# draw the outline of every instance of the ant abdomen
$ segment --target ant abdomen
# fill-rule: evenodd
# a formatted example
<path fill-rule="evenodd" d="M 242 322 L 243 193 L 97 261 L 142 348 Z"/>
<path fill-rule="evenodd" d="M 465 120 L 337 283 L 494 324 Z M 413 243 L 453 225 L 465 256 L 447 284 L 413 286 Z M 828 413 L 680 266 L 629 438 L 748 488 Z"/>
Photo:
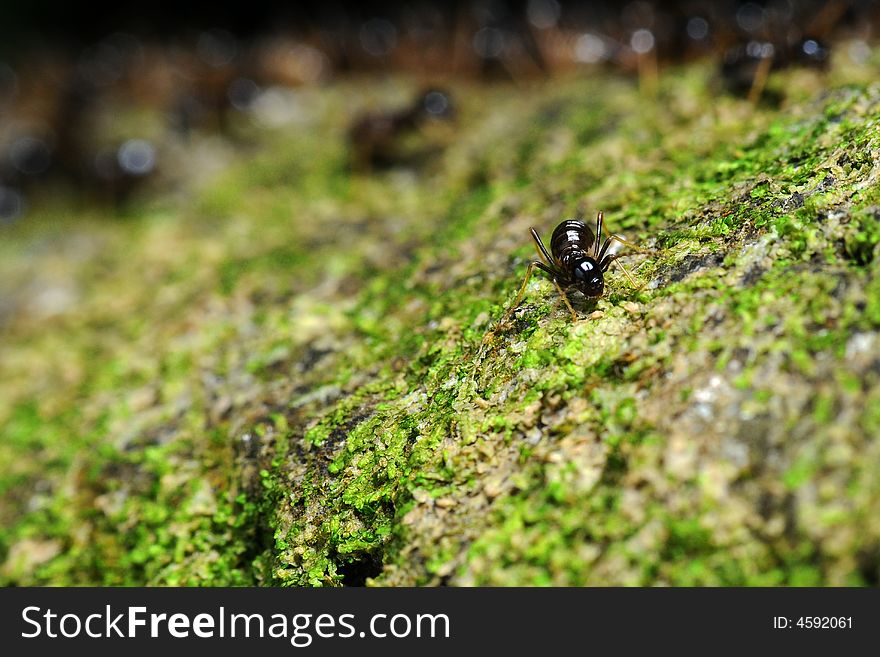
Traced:
<path fill-rule="evenodd" d="M 576 252 L 581 252 L 588 255 L 595 242 L 595 236 L 590 228 L 581 221 L 572 219 L 561 222 L 552 233 L 550 244 L 552 257 L 560 262 Z"/>

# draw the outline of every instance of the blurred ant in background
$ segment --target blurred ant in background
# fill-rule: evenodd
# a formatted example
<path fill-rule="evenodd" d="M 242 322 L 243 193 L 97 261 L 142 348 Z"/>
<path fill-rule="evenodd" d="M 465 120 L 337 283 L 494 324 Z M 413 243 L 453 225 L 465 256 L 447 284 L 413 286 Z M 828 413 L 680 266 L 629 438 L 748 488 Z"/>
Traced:
<path fill-rule="evenodd" d="M 368 172 L 375 167 L 386 167 L 412 158 L 413 153 L 403 149 L 400 142 L 406 136 L 418 132 L 428 124 L 436 122 L 448 122 L 454 118 L 455 110 L 449 93 L 443 89 L 431 88 L 420 93 L 414 102 L 408 107 L 397 111 L 365 114 L 354 121 L 348 130 L 352 170 L 360 172 Z"/>
<path fill-rule="evenodd" d="M 0 220 L 11 222 L 38 193 L 49 199 L 57 187 L 74 192 L 74 198 L 119 208 L 150 180 L 152 189 L 182 188 L 229 160 L 261 127 L 279 128 L 295 120 L 298 88 L 325 82 L 334 75 L 386 72 L 407 73 L 419 79 L 505 80 L 520 84 L 569 71 L 584 76 L 606 69 L 637 75 L 640 86 L 649 96 L 658 93 L 665 66 L 701 58 L 718 58 L 718 86 L 756 102 L 770 97 L 766 87 L 775 70 L 798 66 L 821 70 L 828 66 L 830 45 L 849 39 L 850 60 L 859 65 L 870 61 L 870 39 L 880 28 L 880 4 L 866 0 L 690 0 L 676 4 L 655 0 L 579 3 L 568 0 L 460 0 L 450 3 L 426 2 L 378 10 L 367 3 L 292 3 L 265 20 L 255 21 L 253 8 L 243 5 L 221 19 L 228 29 L 200 25 L 206 16 L 184 16 L 149 5 L 115 18 L 141 34 L 126 34 L 124 24 L 104 25 L 109 35 L 92 42 L 47 38 L 46 26 L 36 20 L 26 39 L 24 25 L 0 24 L 18 45 L 8 64 L 0 60 Z M 440 147 L 412 148 L 418 141 L 431 144 L 433 125 L 445 125 L 456 114 L 448 91 L 427 89 L 402 110 L 367 114 L 353 122 L 346 133 L 354 172 L 420 161 Z M 142 36 L 151 33 L 168 35 L 160 41 Z"/>
<path fill-rule="evenodd" d="M 728 49 L 724 54 L 721 66 L 721 77 L 725 90 L 732 94 L 746 97 L 751 102 L 756 103 L 763 93 L 769 74 L 773 71 L 791 67 L 806 67 L 818 70 L 826 70 L 829 62 L 829 48 L 823 42 L 813 38 L 803 38 L 792 44 L 754 40 L 738 44 Z"/>
<path fill-rule="evenodd" d="M 156 171 L 157 147 L 151 140 L 134 135 L 110 134 L 106 130 L 119 99 L 118 88 L 126 84 L 136 57 L 133 52 L 138 45 L 134 38 L 114 35 L 83 51 L 76 62 L 66 62 L 47 54 L 32 67 L 26 66 L 23 79 L 7 65 L 15 84 L 8 96 L 8 105 L 0 134 L 0 216 L 10 221 L 20 217 L 32 202 L 62 189 L 78 202 L 106 204 L 118 209 L 126 203 L 131 193 Z"/>
<path fill-rule="evenodd" d="M 761 100 L 771 72 L 795 67 L 826 71 L 830 62 L 830 47 L 827 38 L 849 13 L 851 21 L 859 22 L 858 2 L 845 2 L 829 0 L 818 5 L 806 3 L 804 7 L 788 6 L 787 12 L 784 6 L 763 7 L 754 2 L 739 6 L 735 16 L 740 31 L 736 41 L 723 49 L 719 73 L 722 85 L 728 93 L 745 97 L 754 104 Z"/>

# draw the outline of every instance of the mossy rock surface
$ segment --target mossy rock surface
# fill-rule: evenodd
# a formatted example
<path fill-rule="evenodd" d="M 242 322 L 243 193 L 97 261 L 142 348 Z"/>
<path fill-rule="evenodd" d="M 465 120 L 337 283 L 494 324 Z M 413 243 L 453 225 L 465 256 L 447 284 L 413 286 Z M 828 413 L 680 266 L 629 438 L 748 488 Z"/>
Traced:
<path fill-rule="evenodd" d="M 634 80 L 598 75 L 521 87 L 453 85 L 461 116 L 454 127 L 420 137 L 414 166 L 350 175 L 343 134 L 353 106 L 403 103 L 418 86 L 407 80 L 344 82 L 299 93 L 297 122 L 257 137 L 261 144 L 189 196 L 160 196 L 120 219 L 46 205 L 15 226 L 0 227 L 3 339 L 0 348 L 0 577 L 5 584 L 396 585 L 877 585 L 880 555 L 880 89 L 837 67 L 824 78 L 794 70 L 770 81 L 785 98 L 779 106 L 715 96 L 708 64 L 664 72 L 655 98 L 640 93 Z M 609 228 L 649 250 L 622 260 L 640 288 L 611 266 L 605 297 L 591 302 L 574 294 L 575 323 L 549 281 L 535 275 L 519 308 L 507 315 L 533 252 L 528 227 L 547 235 L 562 218 L 592 219 L 601 208 Z"/>

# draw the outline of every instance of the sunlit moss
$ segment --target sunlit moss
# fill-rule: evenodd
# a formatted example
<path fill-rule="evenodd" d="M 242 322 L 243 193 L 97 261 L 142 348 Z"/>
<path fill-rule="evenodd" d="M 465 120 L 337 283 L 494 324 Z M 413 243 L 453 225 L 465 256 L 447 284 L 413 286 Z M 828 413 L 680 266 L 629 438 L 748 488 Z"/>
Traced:
<path fill-rule="evenodd" d="M 62 225 L 95 246 L 91 257 L 77 262 L 60 250 L 41 256 L 33 245 L 58 228 L 49 218 L 11 229 L 3 267 L 23 278 L 52 265 L 77 287 L 74 307 L 40 323 L 26 316 L 6 329 L 0 393 L 1 578 L 5 583 L 241 585 L 564 584 L 776 585 L 877 584 L 877 503 L 878 382 L 872 359 L 880 320 L 876 165 L 880 88 L 845 88 L 792 107 L 771 108 L 713 96 L 705 67 L 698 65 L 664 75 L 656 103 L 640 96 L 633 82 L 613 77 L 552 81 L 527 96 L 505 87 L 460 87 L 462 116 L 454 139 L 424 168 L 350 175 L 341 130 L 362 83 L 340 83 L 312 93 L 324 103 L 308 128 L 271 135 L 258 153 L 235 163 L 185 208 L 144 209 L 123 226 L 90 218 Z M 535 276 L 518 311 L 501 321 L 533 253 L 527 228 L 546 235 L 562 217 L 591 217 L 603 208 L 610 227 L 654 251 L 625 260 L 642 287 L 636 290 L 612 267 L 605 299 L 572 299 L 585 318 L 574 324 L 550 282 Z"/>

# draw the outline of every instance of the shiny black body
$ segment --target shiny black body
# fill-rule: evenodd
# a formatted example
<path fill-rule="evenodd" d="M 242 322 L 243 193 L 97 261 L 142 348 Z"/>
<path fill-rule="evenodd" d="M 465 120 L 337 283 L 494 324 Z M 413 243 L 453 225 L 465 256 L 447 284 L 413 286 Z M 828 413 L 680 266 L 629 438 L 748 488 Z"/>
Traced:
<path fill-rule="evenodd" d="M 562 288 L 576 289 L 586 296 L 593 298 L 602 296 L 604 289 L 604 273 L 618 256 L 606 253 L 615 236 L 610 236 L 602 243 L 596 236 L 601 235 L 603 215 L 600 211 L 597 218 L 596 233 L 582 221 L 572 219 L 561 222 L 555 229 L 551 237 L 549 254 L 535 229 L 531 231 L 536 244 L 548 262 L 549 267 L 536 261 L 535 266 L 550 274 Z"/>
<path fill-rule="evenodd" d="M 577 315 L 566 297 L 566 290 L 573 289 L 579 291 L 588 298 L 601 297 L 604 291 L 604 275 L 611 263 L 624 255 L 607 253 L 611 243 L 615 241 L 637 250 L 643 250 L 618 235 L 611 234 L 602 242 L 603 212 L 598 212 L 595 233 L 581 220 L 565 220 L 556 227 L 551 237 L 549 252 L 534 227 L 530 231 L 542 259 L 530 262 L 527 272 L 516 298 L 507 312 L 508 317 L 521 301 L 534 268 L 540 269 L 549 275 L 559 291 L 573 318 L 577 321 Z M 623 266 L 617 263 L 635 288 L 635 282 Z"/>

